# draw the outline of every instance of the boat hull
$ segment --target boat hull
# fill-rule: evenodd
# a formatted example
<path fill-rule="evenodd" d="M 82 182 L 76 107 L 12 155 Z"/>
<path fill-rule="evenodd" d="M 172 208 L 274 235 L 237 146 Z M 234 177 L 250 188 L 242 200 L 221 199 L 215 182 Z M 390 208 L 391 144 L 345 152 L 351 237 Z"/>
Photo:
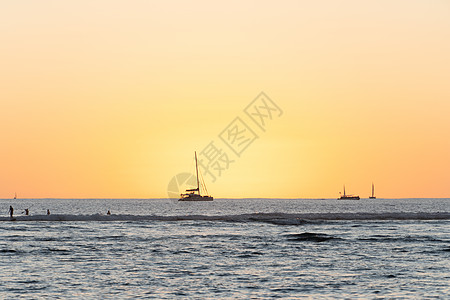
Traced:
<path fill-rule="evenodd" d="M 213 197 L 212 196 L 208 196 L 192 195 L 188 195 L 190 196 L 180 198 L 178 201 L 213 201 Z"/>
<path fill-rule="evenodd" d="M 341 196 L 341 197 L 337 199 L 339 200 L 360 200 L 360 197 L 358 196 Z"/>

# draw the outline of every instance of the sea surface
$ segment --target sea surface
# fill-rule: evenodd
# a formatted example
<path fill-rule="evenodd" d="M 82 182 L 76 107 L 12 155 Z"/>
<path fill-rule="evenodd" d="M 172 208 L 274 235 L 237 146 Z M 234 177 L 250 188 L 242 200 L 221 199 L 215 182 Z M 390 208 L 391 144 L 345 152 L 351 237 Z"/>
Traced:
<path fill-rule="evenodd" d="M 298 299 L 304 298 L 323 299 L 331 298 L 364 299 L 450 299 L 450 199 L 364 199 L 360 200 L 310 199 L 217 199 L 212 202 L 181 202 L 165 199 L 1 199 L 0 207 L 0 299 L 172 299 L 176 298 L 199 299 L 266 299 L 275 298 Z M 14 219 L 9 219 L 8 210 L 11 204 L 14 208 Z M 31 213 L 28 217 L 23 212 L 27 207 Z"/>

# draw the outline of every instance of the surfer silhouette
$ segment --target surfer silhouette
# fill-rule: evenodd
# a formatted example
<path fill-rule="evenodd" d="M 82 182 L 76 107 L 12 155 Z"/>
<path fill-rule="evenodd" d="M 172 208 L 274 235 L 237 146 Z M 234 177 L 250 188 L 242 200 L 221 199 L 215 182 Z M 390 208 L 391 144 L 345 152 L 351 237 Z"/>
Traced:
<path fill-rule="evenodd" d="M 25 215 L 29 215 L 29 209 L 27 208 L 25 209 L 24 210 Z"/>
<path fill-rule="evenodd" d="M 50 215 L 50 211 L 51 210 L 47 209 L 47 215 Z"/>
<path fill-rule="evenodd" d="M 111 213 L 109 209 L 107 212 L 107 215 L 111 215 Z"/>
<path fill-rule="evenodd" d="M 9 211 L 10 217 L 13 218 L 13 214 L 14 210 L 12 206 L 10 206 Z"/>

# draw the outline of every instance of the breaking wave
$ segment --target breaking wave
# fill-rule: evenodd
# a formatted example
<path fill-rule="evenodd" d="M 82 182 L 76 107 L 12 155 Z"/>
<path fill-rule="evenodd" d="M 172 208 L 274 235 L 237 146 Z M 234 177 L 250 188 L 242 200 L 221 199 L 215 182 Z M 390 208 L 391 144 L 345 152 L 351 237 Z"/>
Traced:
<path fill-rule="evenodd" d="M 173 216 L 151 215 L 138 215 L 122 214 L 104 215 L 100 214 L 84 215 L 59 214 L 45 215 L 18 216 L 13 218 L 5 217 L 0 217 L 0 221 L 14 221 L 18 222 L 29 221 L 50 221 L 54 222 L 61 221 L 99 221 L 103 222 L 110 221 L 212 221 L 235 222 L 260 222 L 269 223 L 277 225 L 300 225 L 314 221 L 366 221 L 389 220 L 450 220 L 450 213 L 446 212 L 426 213 L 410 213 L 401 212 L 397 213 L 313 213 L 297 214 L 275 213 L 259 213 L 232 215 L 181 215 Z"/>

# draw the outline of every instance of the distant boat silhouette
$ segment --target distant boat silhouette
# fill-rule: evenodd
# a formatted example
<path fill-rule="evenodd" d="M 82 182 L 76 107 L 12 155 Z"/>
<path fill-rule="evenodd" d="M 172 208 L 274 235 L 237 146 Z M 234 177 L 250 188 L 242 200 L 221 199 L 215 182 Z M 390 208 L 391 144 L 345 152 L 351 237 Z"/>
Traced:
<path fill-rule="evenodd" d="M 339 198 L 337 199 L 340 200 L 360 200 L 360 197 L 356 195 L 347 195 L 345 189 L 345 184 L 344 187 L 344 194 Z"/>
<path fill-rule="evenodd" d="M 197 156 L 195 151 L 196 174 L 197 182 L 197 188 L 193 189 L 187 189 L 185 194 L 181 194 L 181 198 L 177 201 L 213 201 L 213 197 L 208 195 L 206 195 L 202 196 L 200 190 L 200 184 L 199 180 L 198 171 Z M 206 191 L 206 187 L 204 183 L 203 182 L 203 185 Z"/>
<path fill-rule="evenodd" d="M 372 182 L 372 195 L 368 198 L 371 199 L 376 199 L 375 195 L 374 194 L 374 185 Z"/>
<path fill-rule="evenodd" d="M 17 199 L 17 193 L 15 193 L 15 195 L 13 199 Z"/>

